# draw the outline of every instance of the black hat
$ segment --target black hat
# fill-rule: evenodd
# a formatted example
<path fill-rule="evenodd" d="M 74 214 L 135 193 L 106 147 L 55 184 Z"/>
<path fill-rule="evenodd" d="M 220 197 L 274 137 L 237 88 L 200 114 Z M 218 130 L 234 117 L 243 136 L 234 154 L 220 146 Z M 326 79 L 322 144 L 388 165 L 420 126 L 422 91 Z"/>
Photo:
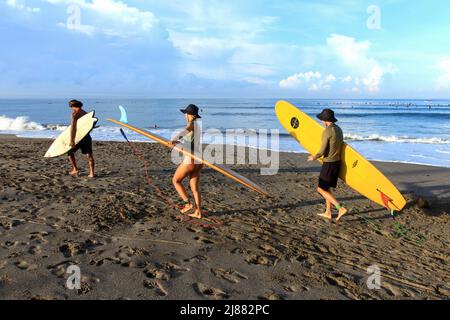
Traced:
<path fill-rule="evenodd" d="M 193 104 L 191 104 L 185 108 L 180 110 L 182 113 L 195 116 L 197 118 L 201 118 L 198 113 L 199 112 L 199 108 L 195 105 Z"/>
<path fill-rule="evenodd" d="M 323 121 L 332 122 L 334 122 L 332 123 L 339 121 L 335 118 L 334 111 L 330 109 L 324 109 L 321 113 L 317 115 L 317 118 Z"/>

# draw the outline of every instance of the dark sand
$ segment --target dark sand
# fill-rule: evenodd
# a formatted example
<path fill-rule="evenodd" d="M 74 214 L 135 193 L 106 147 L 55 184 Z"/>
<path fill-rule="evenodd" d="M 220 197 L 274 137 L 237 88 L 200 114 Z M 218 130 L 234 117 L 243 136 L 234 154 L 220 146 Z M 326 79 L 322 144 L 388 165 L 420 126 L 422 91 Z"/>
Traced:
<path fill-rule="evenodd" d="M 366 299 L 450 299 L 449 253 L 450 245 L 450 169 L 412 165 L 385 163 L 375 163 L 404 193 L 409 203 L 397 219 L 402 225 L 426 236 L 426 241 L 422 245 L 415 235 L 405 232 L 400 236 L 387 212 L 342 184 L 337 188 L 337 195 L 348 206 L 358 211 L 345 217 L 340 224 L 327 222 L 315 215 L 324 210 L 321 198 L 315 192 L 319 166 L 305 162 L 306 155 L 281 154 L 281 171 L 275 176 L 260 176 L 257 166 L 237 166 L 232 168 L 263 186 L 274 198 L 267 199 L 212 170 L 206 168 L 201 176 L 205 210 L 224 223 L 220 228 L 204 228 L 183 220 L 143 179 L 142 163 L 133 156 L 126 143 L 94 143 L 99 177 L 93 181 L 87 179 L 86 161 L 83 157 L 79 165 L 85 170 L 78 179 L 67 176 L 68 166 L 65 158 L 46 159 L 42 157 L 51 142 L 47 140 L 32 140 L 3 136 L 0 140 L 0 299 Z M 156 144 L 136 144 L 144 152 L 150 164 L 150 175 L 158 186 L 173 199 L 177 199 L 170 182 L 175 166 L 170 162 L 168 150 Z M 73 263 L 81 267 L 83 288 L 74 291 L 66 288 L 66 268 Z M 366 268 L 377 264 L 381 270 L 381 290 L 368 290 Z M 414 201 L 419 194 L 430 202 L 430 208 L 419 208 Z"/>

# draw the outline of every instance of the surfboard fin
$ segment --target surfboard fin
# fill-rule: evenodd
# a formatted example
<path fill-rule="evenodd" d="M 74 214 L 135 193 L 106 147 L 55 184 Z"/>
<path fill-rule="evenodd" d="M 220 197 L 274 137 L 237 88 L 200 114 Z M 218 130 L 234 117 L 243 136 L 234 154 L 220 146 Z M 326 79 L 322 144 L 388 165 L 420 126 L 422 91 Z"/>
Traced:
<path fill-rule="evenodd" d="M 128 124 L 128 118 L 126 109 L 122 106 L 120 105 L 119 107 L 121 114 L 120 122 Z"/>

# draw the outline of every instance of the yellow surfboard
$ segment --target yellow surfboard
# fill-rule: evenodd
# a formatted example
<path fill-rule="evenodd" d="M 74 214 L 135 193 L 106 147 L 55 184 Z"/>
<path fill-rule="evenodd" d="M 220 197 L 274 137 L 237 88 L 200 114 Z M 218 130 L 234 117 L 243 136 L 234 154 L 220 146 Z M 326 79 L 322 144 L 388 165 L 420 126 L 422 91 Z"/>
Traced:
<path fill-rule="evenodd" d="M 349 186 L 367 198 L 383 206 L 392 210 L 399 211 L 403 209 L 406 203 L 405 199 L 397 189 L 378 169 L 346 143 L 344 143 L 342 148 L 341 159 L 342 163 L 339 177 Z M 321 145 L 321 139 L 322 133 L 325 129 L 315 120 L 286 101 L 279 101 L 276 105 L 275 112 L 279 120 L 285 129 L 311 154 L 317 154 Z"/>
<path fill-rule="evenodd" d="M 268 193 L 255 183 L 251 181 L 243 176 L 237 173 L 232 170 L 220 165 L 213 164 L 207 161 L 202 159 L 196 155 L 190 152 L 183 149 L 183 147 L 176 145 L 173 149 L 177 150 L 183 154 L 188 156 L 197 161 L 204 164 L 213 169 L 232 179 L 257 192 L 268 197 Z M 109 121 L 116 124 L 133 131 L 159 143 L 168 148 L 172 148 L 170 141 L 156 134 L 138 128 L 123 122 L 112 119 L 106 119 Z"/>

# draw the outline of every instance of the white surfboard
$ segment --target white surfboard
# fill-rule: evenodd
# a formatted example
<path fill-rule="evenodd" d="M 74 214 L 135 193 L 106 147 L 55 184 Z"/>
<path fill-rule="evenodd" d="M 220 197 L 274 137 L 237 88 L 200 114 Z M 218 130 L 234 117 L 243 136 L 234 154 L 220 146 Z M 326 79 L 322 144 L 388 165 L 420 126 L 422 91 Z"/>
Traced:
<path fill-rule="evenodd" d="M 44 157 L 49 158 L 58 157 L 63 155 L 67 153 L 72 149 L 70 145 L 71 126 L 69 126 L 53 143 L 50 147 L 46 153 Z M 77 121 L 77 129 L 76 133 L 75 142 L 77 144 L 91 132 L 94 128 L 98 120 L 95 116 L 95 111 L 91 111 L 93 112 L 88 113 L 82 117 Z"/>

